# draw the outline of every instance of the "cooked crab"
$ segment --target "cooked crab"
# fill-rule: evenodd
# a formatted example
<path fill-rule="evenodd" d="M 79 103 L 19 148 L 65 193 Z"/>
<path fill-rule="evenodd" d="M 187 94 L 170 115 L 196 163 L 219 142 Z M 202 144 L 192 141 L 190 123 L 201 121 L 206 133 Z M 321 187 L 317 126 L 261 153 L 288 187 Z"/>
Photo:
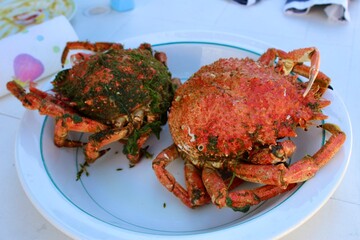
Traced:
<path fill-rule="evenodd" d="M 298 183 L 313 177 L 319 169 L 329 162 L 340 149 L 346 137 L 337 125 L 326 123 L 319 126 L 331 133 L 331 138 L 313 155 L 304 157 L 288 167 L 287 161 L 297 146 L 289 139 L 297 136 L 296 131 L 298 127 L 306 130 L 320 120 L 328 118 L 321 111 L 331 102 L 322 98 L 329 85 L 330 79 L 319 71 L 320 57 L 317 48 L 305 48 L 295 50 L 287 53 L 277 49 L 269 49 L 256 61 L 248 58 L 242 59 L 220 59 L 212 64 L 203 67 L 181 86 L 177 90 L 170 110 L 168 123 L 174 144 L 161 152 L 153 161 L 153 168 L 160 182 L 186 205 L 191 208 L 205 204 L 211 201 L 220 208 L 226 206 L 239 211 L 247 211 L 251 206 L 290 190 Z M 185 160 L 185 175 L 186 187 L 182 186 L 165 167 L 179 156 Z M 244 190 L 237 188 L 233 190 L 228 188 L 229 184 L 223 173 L 246 181 L 261 184 L 253 189 Z M 296 73 L 310 79 L 305 83 L 300 82 Z M 302 63 L 311 61 L 310 67 Z"/>
<path fill-rule="evenodd" d="M 72 56 L 73 66 L 58 73 L 53 83 L 54 96 L 35 88 L 34 84 L 30 84 L 30 92 L 26 92 L 24 88 L 14 80 L 7 83 L 8 90 L 21 101 L 26 108 L 38 111 L 42 114 L 55 118 L 54 143 L 60 147 L 84 147 L 85 158 L 88 164 L 93 162 L 105 153 L 109 149 L 102 149 L 108 144 L 117 141 L 124 141 L 124 152 L 132 164 L 138 163 L 142 152 L 141 148 L 151 133 L 159 134 L 161 127 L 167 121 L 167 112 L 174 95 L 175 88 L 166 64 L 166 54 L 159 52 L 153 54 L 151 45 L 143 43 L 138 49 L 124 49 L 121 44 L 105 43 L 69 42 L 63 52 L 62 61 L 63 66 L 70 50 L 92 50 L 92 54 L 79 53 Z M 92 133 L 86 143 L 70 140 L 68 136 L 69 131 L 86 132 Z"/>

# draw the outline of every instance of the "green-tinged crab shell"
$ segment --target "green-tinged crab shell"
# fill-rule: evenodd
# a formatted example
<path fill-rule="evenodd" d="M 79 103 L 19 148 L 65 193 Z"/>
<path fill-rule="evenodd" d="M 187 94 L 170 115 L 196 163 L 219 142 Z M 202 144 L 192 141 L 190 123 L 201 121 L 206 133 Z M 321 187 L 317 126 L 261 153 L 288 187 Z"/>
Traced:
<path fill-rule="evenodd" d="M 55 92 L 63 98 L 68 99 L 74 106 L 74 108 L 86 116 L 108 124 L 114 123 L 121 116 L 128 115 L 136 109 L 140 107 L 144 107 L 154 114 L 164 114 L 170 106 L 174 92 L 174 87 L 171 81 L 171 75 L 166 66 L 154 57 L 151 49 L 138 48 L 140 49 L 124 49 L 118 50 L 112 49 L 104 53 L 98 53 L 91 56 L 86 60 L 74 65 L 71 69 L 67 69 L 59 73 L 53 82 Z"/>
<path fill-rule="evenodd" d="M 119 124 L 119 121 L 124 117 L 131 121 L 131 113 L 140 108 L 146 111 L 146 116 L 155 116 L 155 120 L 150 122 L 146 121 L 139 129 L 135 129 L 133 133 L 128 137 L 123 150 L 125 154 L 135 155 L 139 152 L 137 141 L 141 135 L 150 132 L 154 133 L 158 137 L 161 130 L 161 125 L 165 125 L 167 118 L 167 113 L 172 101 L 176 87 L 171 80 L 171 75 L 165 64 L 154 57 L 152 50 L 149 44 L 142 44 L 138 49 L 111 49 L 102 53 L 97 53 L 76 64 L 71 68 L 59 72 L 53 82 L 53 90 L 63 101 L 67 102 L 82 115 L 109 125 L 110 127 Z M 101 138 L 105 133 L 101 132 L 91 136 Z"/>

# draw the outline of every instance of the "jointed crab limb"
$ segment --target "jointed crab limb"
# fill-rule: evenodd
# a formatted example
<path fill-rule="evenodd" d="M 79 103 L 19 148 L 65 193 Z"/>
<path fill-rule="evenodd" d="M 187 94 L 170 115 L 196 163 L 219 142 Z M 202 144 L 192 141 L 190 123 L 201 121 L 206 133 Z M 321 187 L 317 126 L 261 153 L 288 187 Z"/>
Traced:
<path fill-rule="evenodd" d="M 205 167 L 203 170 L 203 181 L 207 191 L 212 199 L 212 202 L 220 208 L 227 206 L 232 208 L 233 210 L 246 212 L 250 206 L 258 204 L 262 201 L 269 199 L 287 191 L 291 190 L 296 184 L 292 184 L 286 187 L 287 188 L 282 188 L 277 186 L 269 185 L 264 186 L 250 190 L 236 190 L 229 192 L 230 190 L 221 177 L 218 173 L 217 170 L 211 167 Z"/>
<path fill-rule="evenodd" d="M 26 93 L 25 89 L 14 81 L 12 81 L 7 83 L 7 89 L 20 100 L 27 109 L 34 110 L 38 110 L 40 114 L 49 116 L 55 118 L 54 142 L 57 147 L 81 147 L 84 143 L 67 139 L 68 132 L 72 131 L 93 133 L 108 128 L 107 126 L 94 120 L 85 117 L 81 117 L 72 110 L 51 95 L 47 94 L 47 93 L 37 89 L 30 85 L 30 92 Z"/>
<path fill-rule="evenodd" d="M 61 63 L 63 68 L 67 57 L 70 50 L 88 50 L 94 52 L 105 52 L 105 51 L 110 49 L 114 49 L 118 50 L 123 49 L 123 44 L 104 42 L 98 42 L 94 43 L 86 42 L 68 42 L 63 52 L 61 58 Z M 73 63 L 76 63 L 84 60 L 90 56 L 92 55 L 90 54 L 83 53 L 80 53 L 73 55 L 72 58 Z M 154 57 L 161 62 L 166 66 L 167 58 L 166 54 L 162 52 L 156 52 Z M 139 49 L 145 49 L 151 51 L 152 51 L 152 49 L 151 45 L 147 43 L 144 43 L 139 46 Z"/>
<path fill-rule="evenodd" d="M 150 129 L 149 131 L 140 136 L 136 143 L 137 148 L 138 150 L 136 154 L 128 154 L 126 155 L 131 164 L 135 164 L 139 162 L 144 152 L 142 149 L 142 148 L 145 143 L 149 138 L 151 133 Z"/>
<path fill-rule="evenodd" d="M 73 140 L 69 140 L 68 137 L 68 128 L 64 127 L 64 123 L 62 119 L 59 119 L 55 121 L 54 143 L 56 146 L 61 147 L 81 147 L 85 144 L 84 143 L 79 141 Z M 70 123 L 65 124 L 68 126 L 69 124 Z"/>
<path fill-rule="evenodd" d="M 123 45 L 122 44 L 103 42 L 98 42 L 94 43 L 86 42 L 68 42 L 63 52 L 61 58 L 61 63 L 63 68 L 64 65 L 67 57 L 70 50 L 89 50 L 95 52 L 103 52 L 110 49 L 123 49 Z"/>
<path fill-rule="evenodd" d="M 212 200 L 218 207 L 224 207 L 226 204 L 226 192 L 235 188 L 244 182 L 242 180 L 233 176 L 222 176 L 228 174 L 221 174 L 210 167 L 205 167 L 201 170 L 199 169 L 189 161 L 185 161 L 184 169 L 186 189 L 179 184 L 174 177 L 166 168 L 170 163 L 179 157 L 179 153 L 175 145 L 171 145 L 171 146 L 162 151 L 154 160 L 152 165 L 156 175 L 161 184 L 164 186 L 184 203 L 188 207 L 192 208 L 206 204 Z"/>
<path fill-rule="evenodd" d="M 235 161 L 230 161 L 228 165 L 229 170 L 233 172 L 238 177 L 246 181 L 270 185 L 284 186 L 285 185 L 282 179 L 283 174 L 287 169 L 285 165 L 281 163 L 276 165 L 269 164 L 265 165 L 260 165 L 244 163 Z"/>
<path fill-rule="evenodd" d="M 156 175 L 161 184 L 176 196 L 187 206 L 191 208 L 209 203 L 210 199 L 217 207 L 221 208 L 227 206 L 232 208 L 237 211 L 241 211 L 246 212 L 250 206 L 255 205 L 263 201 L 271 198 L 292 189 L 297 184 L 290 184 L 285 187 L 280 187 L 273 185 L 268 185 L 250 190 L 232 190 L 241 183 L 235 178 L 235 183 L 229 186 L 229 182 L 222 177 L 217 170 L 210 166 L 205 166 L 202 170 L 202 172 L 191 163 L 187 161 L 185 163 L 185 173 L 186 189 L 179 184 L 171 173 L 166 170 L 166 166 L 180 156 L 174 144 L 164 150 L 157 156 L 152 165 Z"/>
<path fill-rule="evenodd" d="M 16 98 L 20 100 L 24 107 L 31 110 L 39 110 L 40 113 L 50 115 L 51 113 L 53 117 L 59 116 L 64 113 L 64 109 L 62 107 L 58 106 L 51 101 L 50 102 L 50 98 L 48 98 L 48 94 L 39 90 L 37 91 L 39 92 L 31 92 L 27 93 L 25 89 L 19 84 L 15 81 L 11 81 L 6 84 L 7 88 Z M 51 108 L 55 109 L 53 111 L 49 111 L 50 107 Z"/>
<path fill-rule="evenodd" d="M 321 127 L 331 133 L 332 135 L 328 140 L 323 147 L 318 150 L 312 157 L 306 157 L 290 166 L 289 171 L 285 173 L 284 177 L 284 181 L 288 183 L 298 182 L 308 180 L 311 176 L 315 175 L 317 171 L 329 162 L 339 150 L 345 141 L 346 137 L 345 133 L 341 131 L 339 127 L 333 124 L 325 123 Z"/>
<path fill-rule="evenodd" d="M 166 166 L 179 157 L 178 151 L 175 145 L 171 145 L 171 146 L 163 150 L 156 158 L 153 162 L 152 166 L 159 181 L 167 190 L 171 192 L 176 196 L 187 206 L 191 208 L 202 205 L 208 203 L 210 199 L 201 180 L 201 178 L 196 168 L 190 164 L 185 164 L 185 175 L 187 190 L 182 187 L 176 180 L 170 172 L 166 170 Z"/>
<path fill-rule="evenodd" d="M 294 152 L 296 148 L 296 145 L 290 140 L 285 140 L 285 141 L 277 143 L 276 145 L 272 145 L 267 148 L 261 148 L 258 150 L 256 150 L 249 156 L 248 161 L 255 164 L 274 164 L 282 162 L 285 162 Z"/>
<path fill-rule="evenodd" d="M 307 156 L 293 164 L 288 169 L 284 164 L 272 165 L 260 165 L 250 164 L 233 161 L 228 163 L 228 168 L 238 177 L 247 181 L 284 187 L 291 183 L 295 183 L 305 181 L 311 178 L 318 172 L 320 168 L 327 164 L 339 150 L 343 144 L 346 138 L 345 134 L 335 125 L 327 123 L 320 126 L 325 130 L 329 131 L 332 135 L 322 148 L 317 151 L 313 156 Z"/>
<path fill-rule="evenodd" d="M 321 127 L 332 134 L 330 138 L 321 149 L 318 150 L 313 156 L 316 162 L 319 167 L 322 167 L 328 163 L 340 149 L 346 139 L 346 136 L 337 125 L 328 123 L 324 123 L 326 124 L 321 125 Z"/>
<path fill-rule="evenodd" d="M 320 54 L 317 48 L 313 47 L 309 47 L 311 48 L 306 48 L 298 49 L 291 51 L 287 53 L 281 50 L 272 48 L 268 49 L 259 59 L 259 61 L 267 65 L 271 65 L 275 60 L 278 56 L 280 59 L 277 68 L 286 75 L 291 73 L 295 65 L 304 63 L 305 62 L 310 62 L 310 68 L 307 69 L 309 70 L 305 76 L 309 78 L 307 86 L 303 94 L 304 98 L 308 94 L 319 72 L 320 62 Z"/>
<path fill-rule="evenodd" d="M 143 125 L 146 114 L 145 110 L 142 108 L 135 110 L 130 116 L 132 122 L 127 122 L 130 120 L 124 117 L 119 120 L 120 127 L 110 130 L 109 126 L 88 118 L 81 116 L 64 103 L 52 96 L 38 89 L 31 85 L 29 94 L 28 92 L 27 94 L 24 88 L 14 81 L 12 81 L 7 83 L 7 87 L 23 104 L 27 108 L 33 110 L 38 110 L 41 114 L 50 116 L 55 118 L 54 142 L 57 147 L 78 147 L 85 146 L 84 149 L 87 163 L 91 163 L 104 154 L 108 150 L 99 150 L 104 146 L 110 143 L 126 138 L 133 133 L 134 129 L 138 129 Z M 68 134 L 70 131 L 81 132 L 96 133 L 90 137 L 88 143 L 68 139 Z M 137 141 L 138 148 L 141 149 L 141 147 L 149 137 L 151 130 L 141 135 Z M 132 164 L 136 164 L 139 160 L 140 156 L 140 149 L 137 154 L 133 155 L 128 154 L 129 159 Z M 158 116 L 149 115 L 148 120 L 150 122 L 156 120 Z"/>
<path fill-rule="evenodd" d="M 228 196 L 226 200 L 227 206 L 232 208 L 233 210 L 238 211 L 247 212 L 250 206 L 255 205 L 261 202 L 269 199 L 288 191 L 292 190 L 297 184 L 290 184 L 286 188 L 276 187 L 278 186 L 267 185 L 250 190 L 241 190 L 235 191 L 228 193 Z"/>
<path fill-rule="evenodd" d="M 225 206 L 226 206 L 227 186 L 223 180 L 222 179 L 220 175 L 214 168 L 210 167 L 204 167 L 203 170 L 203 174 L 202 176 L 205 187 L 211 198 L 211 200 L 217 207 L 221 208 Z"/>
<path fill-rule="evenodd" d="M 89 142 L 85 145 L 84 150 L 85 158 L 87 163 L 92 163 L 97 159 L 106 153 L 109 149 L 101 150 L 100 149 L 105 146 L 113 142 L 118 141 L 129 136 L 132 132 L 133 130 L 133 126 L 129 125 L 128 126 L 120 129 L 110 129 L 99 132 L 94 134 L 89 137 Z"/>
<path fill-rule="evenodd" d="M 70 131 L 81 132 L 93 133 L 101 131 L 108 128 L 107 126 L 103 124 L 98 122 L 84 117 L 80 117 L 79 115 L 75 114 L 65 114 L 55 119 L 54 140 L 55 145 L 59 147 L 80 147 L 86 144 L 85 143 L 78 141 L 68 139 L 68 134 Z"/>
<path fill-rule="evenodd" d="M 306 96 L 308 92 L 311 88 L 312 86 L 314 89 L 314 85 L 318 86 L 319 89 L 316 92 L 322 96 L 329 86 L 331 79 L 327 76 L 321 72 L 319 71 L 313 82 L 309 81 L 307 83 L 307 89 L 305 90 L 309 89 L 306 93 L 306 90 L 303 95 L 304 96 Z M 300 65 L 295 65 L 293 69 L 293 72 L 305 77 L 308 77 L 311 70 L 311 67 L 302 64 Z"/>
<path fill-rule="evenodd" d="M 144 122 L 146 122 L 150 124 L 153 123 L 159 119 L 159 115 L 158 114 L 154 114 L 147 112 L 143 109 L 139 109 L 134 111 L 131 118 L 132 120 L 131 124 L 132 124 L 134 129 L 139 130 L 141 131 L 135 134 L 139 134 L 138 138 L 135 139 L 137 143 L 133 144 L 132 143 L 128 144 L 130 140 L 130 139 L 125 140 L 127 139 L 122 140 L 121 138 L 120 142 L 122 142 L 127 145 L 126 146 L 130 145 L 133 149 L 129 151 L 128 152 L 129 148 L 125 147 L 123 152 L 125 153 L 127 157 L 131 164 L 135 164 L 139 162 L 143 154 L 146 153 L 146 148 L 142 148 L 145 143 L 149 138 L 152 132 L 152 128 L 144 129 L 146 128 L 142 129 L 140 128 L 142 127 Z"/>
<path fill-rule="evenodd" d="M 200 170 L 195 167 L 191 162 L 187 161 L 185 163 L 184 169 L 185 175 L 185 179 L 188 195 L 189 195 L 192 206 L 200 206 L 206 204 L 210 202 L 210 198 L 205 188 Z"/>
<path fill-rule="evenodd" d="M 99 150 L 104 146 L 116 141 L 121 141 L 126 138 L 133 134 L 135 129 L 139 129 L 142 125 L 145 117 L 145 112 L 141 109 L 134 111 L 130 116 L 131 121 L 125 123 L 125 126 L 119 128 L 107 129 L 98 132 L 94 134 L 89 137 L 89 141 L 86 145 L 84 149 L 85 157 L 87 162 L 90 163 L 94 162 L 96 159 L 100 157 L 108 151 L 106 150 Z M 132 164 L 136 164 L 138 161 L 140 156 L 139 152 L 141 147 L 147 139 L 151 131 L 146 131 L 138 140 L 137 145 L 139 148 L 138 154 L 132 155 L 132 159 L 129 159 Z"/>

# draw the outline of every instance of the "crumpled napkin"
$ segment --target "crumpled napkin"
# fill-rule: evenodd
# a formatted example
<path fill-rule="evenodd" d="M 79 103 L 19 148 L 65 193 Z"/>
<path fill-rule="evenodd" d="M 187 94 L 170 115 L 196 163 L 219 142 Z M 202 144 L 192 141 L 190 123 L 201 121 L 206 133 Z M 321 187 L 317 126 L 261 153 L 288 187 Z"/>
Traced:
<path fill-rule="evenodd" d="M 9 93 L 6 87 L 6 83 L 14 79 L 24 86 L 28 83 L 50 76 L 62 69 L 61 62 L 61 55 L 65 46 L 68 41 L 77 41 L 78 37 L 67 18 L 63 16 L 59 16 L 52 19 L 26 29 L 16 34 L 0 39 L 0 97 Z"/>
<path fill-rule="evenodd" d="M 348 21 L 350 20 L 350 16 L 348 10 L 348 0 L 293 0 L 287 0 L 284 7 L 284 12 L 287 14 L 304 14 L 308 13 L 311 7 L 316 5 L 320 5 L 323 6 L 325 12 L 330 20 L 339 21 Z"/>
<path fill-rule="evenodd" d="M 339 21 L 350 21 L 350 16 L 348 10 L 348 0 L 286 0 L 284 7 L 285 14 L 294 15 L 304 15 L 308 13 L 310 9 L 314 6 L 322 6 L 326 14 L 330 20 Z M 233 0 L 239 3 L 245 5 L 253 5 L 261 0 Z"/>

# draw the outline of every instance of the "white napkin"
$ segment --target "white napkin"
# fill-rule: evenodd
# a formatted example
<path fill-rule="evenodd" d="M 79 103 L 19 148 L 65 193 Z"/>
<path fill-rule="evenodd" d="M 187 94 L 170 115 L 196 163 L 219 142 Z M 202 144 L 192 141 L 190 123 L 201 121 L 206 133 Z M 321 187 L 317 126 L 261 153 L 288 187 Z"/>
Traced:
<path fill-rule="evenodd" d="M 7 94 L 6 83 L 14 79 L 21 83 L 25 86 L 28 82 L 32 82 L 49 76 L 57 72 L 62 69 L 61 64 L 61 55 L 67 41 L 77 41 L 78 37 L 67 18 L 63 16 L 60 16 L 37 25 L 35 25 L 23 31 L 0 40 L 0 96 Z"/>
<path fill-rule="evenodd" d="M 300 15 L 303 14 L 307 14 L 311 8 L 316 5 L 323 6 L 325 12 L 330 20 L 339 21 L 350 21 L 350 16 L 348 10 L 348 0 L 287 0 L 284 7 L 284 12 L 287 14 L 296 14 Z"/>
<path fill-rule="evenodd" d="M 339 21 L 350 21 L 350 16 L 348 10 L 348 0 L 287 0 L 284 7 L 284 11 L 286 14 L 303 15 L 307 14 L 311 8 L 311 7 L 316 6 L 323 6 L 325 12 L 330 20 Z M 233 0 L 243 5 L 253 5 L 261 0 Z"/>

